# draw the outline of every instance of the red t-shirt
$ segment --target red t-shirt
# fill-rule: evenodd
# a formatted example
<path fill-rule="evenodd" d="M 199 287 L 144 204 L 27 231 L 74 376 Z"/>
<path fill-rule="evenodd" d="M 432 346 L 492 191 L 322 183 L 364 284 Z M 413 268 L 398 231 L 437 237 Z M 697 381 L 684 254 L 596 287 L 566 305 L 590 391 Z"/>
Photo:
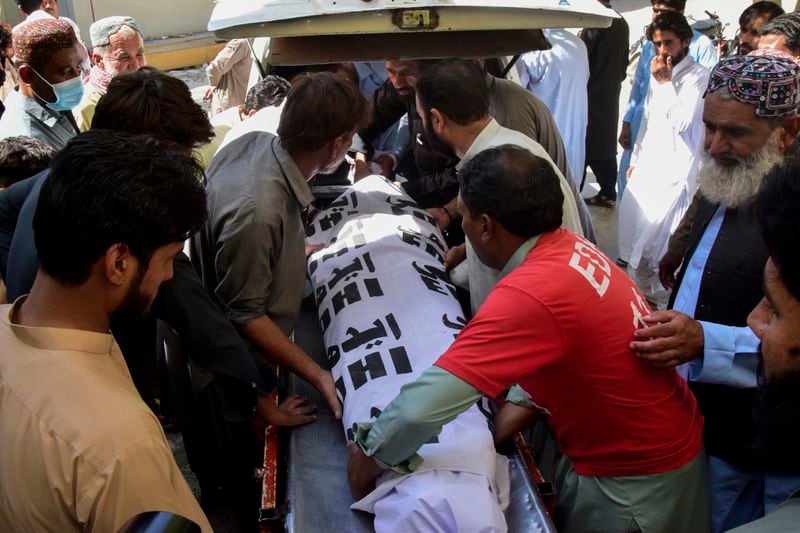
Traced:
<path fill-rule="evenodd" d="M 494 398 L 516 382 L 531 395 L 533 402 L 548 415 L 550 426 L 563 453 L 571 459 L 578 474 L 597 476 L 624 476 L 662 473 L 683 466 L 701 452 L 703 419 L 687 383 L 673 370 L 658 369 L 636 357 L 629 348 L 635 329 L 642 327 L 641 317 L 651 312 L 635 284 L 593 245 L 570 231 L 562 229 L 543 235 L 519 267 L 502 279 L 464 330 L 436 364 Z"/>

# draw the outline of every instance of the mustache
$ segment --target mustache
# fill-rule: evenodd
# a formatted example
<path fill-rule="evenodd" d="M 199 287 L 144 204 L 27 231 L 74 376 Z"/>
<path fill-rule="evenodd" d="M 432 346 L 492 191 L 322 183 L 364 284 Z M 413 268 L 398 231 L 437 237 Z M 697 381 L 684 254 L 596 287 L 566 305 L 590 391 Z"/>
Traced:
<path fill-rule="evenodd" d="M 774 166 L 781 163 L 783 159 L 783 155 L 778 145 L 778 138 L 779 132 L 775 131 L 761 148 L 749 157 L 745 158 L 732 154 L 724 158 L 716 158 L 712 156 L 705 150 L 700 151 L 700 166 L 697 177 L 697 187 L 704 196 L 712 202 L 719 203 L 727 207 L 736 208 L 744 205 L 754 197 L 760 188 L 764 178 Z"/>

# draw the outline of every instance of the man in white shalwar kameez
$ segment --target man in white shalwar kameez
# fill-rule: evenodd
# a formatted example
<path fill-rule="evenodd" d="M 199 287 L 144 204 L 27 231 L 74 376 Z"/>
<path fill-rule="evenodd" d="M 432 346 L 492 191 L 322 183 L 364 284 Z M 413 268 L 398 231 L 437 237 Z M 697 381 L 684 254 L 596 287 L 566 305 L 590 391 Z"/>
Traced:
<path fill-rule="evenodd" d="M 692 30 L 683 16 L 675 12 L 666 12 L 656 17 L 647 31 L 647 37 L 654 42 L 657 53 L 651 64 L 651 76 L 645 106 L 645 113 L 634 149 L 627 190 L 621 204 L 619 216 L 619 241 L 620 259 L 628 262 L 628 273 L 652 304 L 660 309 L 666 308 L 669 294 L 658 279 L 658 261 L 665 254 L 670 234 L 680 221 L 694 194 L 696 186 L 695 180 L 698 169 L 698 154 L 704 134 L 702 119 L 702 97 L 709 78 L 709 70 L 686 56 Z"/>
<path fill-rule="evenodd" d="M 550 50 L 534 51 L 523 54 L 518 63 L 518 70 L 521 84 L 546 104 L 553 116 L 564 143 L 575 184 L 579 187 L 585 166 L 585 153 L 586 133 L 588 122 L 588 91 L 587 86 L 590 74 L 587 48 L 581 39 L 565 29 L 543 29 L 545 36 L 552 45 Z"/>

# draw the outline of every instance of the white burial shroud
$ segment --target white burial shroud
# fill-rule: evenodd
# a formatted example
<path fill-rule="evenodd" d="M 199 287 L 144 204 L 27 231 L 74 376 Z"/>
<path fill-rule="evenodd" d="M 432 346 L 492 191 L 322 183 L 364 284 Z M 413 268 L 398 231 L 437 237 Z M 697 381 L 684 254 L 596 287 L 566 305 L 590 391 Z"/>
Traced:
<path fill-rule="evenodd" d="M 431 217 L 405 194 L 378 175 L 363 179 L 319 214 L 309 230 L 307 243 L 327 246 L 309 257 L 309 270 L 332 372 L 343 407 L 343 423 L 347 437 L 352 438 L 352 424 L 373 421 L 406 383 L 413 381 L 445 352 L 465 323 L 454 289 L 442 265 L 447 245 Z M 496 453 L 485 415 L 475 405 L 443 428 L 442 432 L 418 450 L 423 462 L 414 474 L 402 476 L 390 471 L 381 477 L 374 491 L 351 508 L 375 513 L 375 531 L 507 531 L 503 511 L 509 491 L 507 460 Z"/>

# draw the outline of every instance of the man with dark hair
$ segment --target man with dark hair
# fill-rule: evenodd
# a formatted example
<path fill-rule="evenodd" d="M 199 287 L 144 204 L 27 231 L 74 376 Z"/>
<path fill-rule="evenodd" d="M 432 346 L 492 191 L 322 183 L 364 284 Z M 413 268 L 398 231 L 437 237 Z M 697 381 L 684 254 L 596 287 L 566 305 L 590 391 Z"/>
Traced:
<path fill-rule="evenodd" d="M 23 135 L 39 139 L 57 150 L 63 147 L 69 139 L 79 131 L 70 111 L 79 103 L 84 91 L 81 76 L 81 61 L 74 31 L 67 22 L 50 18 L 25 23 L 16 27 L 13 33 L 15 59 L 20 79 L 19 88 L 5 100 L 6 109 L 0 121 L 0 138 Z"/>
<path fill-rule="evenodd" d="M 627 173 L 631 158 L 634 144 L 638 137 L 639 127 L 644 114 L 645 101 L 649 86 L 651 73 L 651 63 L 656 54 L 655 49 L 651 41 L 647 41 L 643 44 L 633 81 L 627 109 L 624 116 L 619 139 L 620 146 L 624 149 L 621 159 L 617 176 L 618 197 L 622 198 L 627 182 Z M 709 69 L 717 63 L 717 52 L 709 38 L 693 29 L 687 55 L 695 62 Z M 673 11 L 683 14 L 687 0 L 651 0 L 653 11 L 653 18 L 666 11 Z"/>
<path fill-rule="evenodd" d="M 773 19 L 785 13 L 783 9 L 777 3 L 765 0 L 754 3 L 746 8 L 739 17 L 738 53 L 742 55 L 746 55 L 759 47 L 760 35 L 760 28 Z"/>
<path fill-rule="evenodd" d="M 82 528 L 116 532 L 132 517 L 148 511 L 164 511 L 185 516 L 207 531 L 212 530 L 175 463 L 159 422 L 138 395 L 110 328 L 116 324 L 140 318 L 148 312 L 162 283 L 172 277 L 172 262 L 189 234 L 199 228 L 206 216 L 200 169 L 189 156 L 165 149 L 155 139 L 101 131 L 79 135 L 58 156 L 41 194 L 34 225 L 41 266 L 30 295 L 2 308 L 0 328 L 0 452 L 4 467 L 0 473 L 0 528 L 9 531 Z"/>
<path fill-rule="evenodd" d="M 712 532 L 724 531 L 758 518 L 800 488 L 800 472 L 787 468 L 792 458 L 757 450 L 755 445 L 762 434 L 752 412 L 757 400 L 758 339 L 746 325 L 746 316 L 763 296 L 763 268 L 768 255 L 762 238 L 751 219 L 749 206 L 768 172 L 792 150 L 800 131 L 800 70 L 792 57 L 773 51 L 759 51 L 722 60 L 711 73 L 704 104 L 705 144 L 697 177 L 696 211 L 683 256 L 675 266 L 683 265 L 674 287 L 669 306 L 672 310 L 655 312 L 643 319 L 649 326 L 636 332 L 632 348 L 636 355 L 659 367 L 676 367 L 687 378 L 705 417 L 705 441 L 708 457 L 712 510 Z"/>
<path fill-rule="evenodd" d="M 796 58 L 800 58 L 800 13 L 792 12 L 777 17 L 762 26 L 759 31 L 760 37 L 758 44 L 758 49 L 772 49 L 784 52 Z"/>
<path fill-rule="evenodd" d="M 294 372 L 320 390 L 335 417 L 340 418 L 341 410 L 331 376 L 290 340 L 302 299 L 305 267 L 305 212 L 313 199 L 307 182 L 316 174 L 334 171 L 344 159 L 356 130 L 366 118 L 366 103 L 354 86 L 329 73 L 319 73 L 304 77 L 289 91 L 278 129 L 279 138 L 267 132 L 252 132 L 233 141 L 218 153 L 209 169 L 208 188 L 210 217 L 205 226 L 193 239 L 193 259 L 208 291 L 216 297 L 229 318 L 260 358 Z"/>
<path fill-rule="evenodd" d="M 790 158 L 767 177 L 757 199 L 759 224 L 769 256 L 764 272 L 764 297 L 748 317 L 748 324 L 761 342 L 762 365 L 759 386 L 758 419 L 763 435 L 760 445 L 768 453 L 775 453 L 792 461 L 791 467 L 797 468 L 800 464 L 797 452 L 800 438 L 800 255 L 796 246 L 796 237 L 800 229 L 800 187 L 797 180 L 800 164 L 796 158 Z M 791 496 L 764 517 L 732 531 L 739 533 L 763 533 L 796 529 L 800 515 L 800 491 Z"/>
<path fill-rule="evenodd" d="M 111 129 L 117 131 L 140 132 L 145 131 L 157 138 L 169 140 L 181 146 L 195 149 L 209 142 L 214 134 L 202 109 L 196 105 L 190 106 L 186 103 L 191 100 L 191 94 L 185 83 L 178 79 L 152 67 L 143 67 L 135 71 L 116 77 L 109 82 L 107 95 L 113 92 L 113 97 L 104 97 L 98 102 L 92 124 L 92 129 Z M 135 101 L 138 113 L 130 113 Z"/>
<path fill-rule="evenodd" d="M 686 56 L 692 33 L 689 24 L 681 14 L 671 11 L 665 11 L 654 19 L 647 31 L 647 37 L 653 43 L 657 53 L 651 64 L 651 81 L 646 102 L 645 112 L 629 169 L 628 193 L 622 200 L 619 213 L 619 259 L 628 265 L 628 272 L 654 308 L 665 309 L 669 294 L 658 277 L 658 264 L 666 250 L 670 234 L 680 221 L 689 206 L 695 190 L 695 179 L 699 164 L 698 154 L 703 139 L 702 98 L 708 82 L 709 71 Z"/>
<path fill-rule="evenodd" d="M 415 452 L 446 424 L 485 395 L 498 399 L 511 384 L 519 383 L 530 395 L 535 409 L 506 405 L 496 418 L 496 440 L 507 438 L 537 418 L 545 416 L 565 457 L 561 466 L 556 524 L 560 531 L 587 531 L 599 527 L 611 531 L 702 531 L 708 527 L 707 487 L 702 446 L 702 418 L 686 383 L 674 372 L 655 370 L 633 356 L 627 343 L 648 307 L 633 283 L 592 244 L 560 226 L 563 194 L 551 163 L 520 147 L 500 146 L 477 153 L 459 172 L 461 183 L 459 203 L 464 231 L 482 261 L 505 275 L 447 352 L 414 383 L 407 384 L 373 424 L 357 424 L 347 472 L 355 499 L 361 497 L 386 468 L 404 474 L 421 466 Z M 598 425 L 596 414 L 603 412 L 603 423 Z"/>
<path fill-rule="evenodd" d="M 427 138 L 427 134 L 415 107 L 414 88 L 423 71 L 435 63 L 434 61 L 386 61 L 389 80 L 374 93 L 371 123 L 359 132 L 361 139 L 369 143 L 407 113 L 412 142 L 404 158 L 396 160 L 386 153 L 375 159 L 383 168 L 383 175 L 389 177 L 396 170 L 410 180 L 401 186 L 422 206 L 428 208 L 440 207 L 456 198 L 458 185 L 455 169 L 458 161 L 450 149 L 434 139 Z M 580 195 L 573 183 L 568 157 L 561 136 L 551 113 L 542 101 L 517 83 L 485 74 L 485 80 L 489 93 L 490 114 L 503 126 L 522 133 L 541 144 L 574 189 L 574 195 Z M 578 208 L 584 235 L 594 242 L 595 238 L 590 213 L 582 201 Z"/>
<path fill-rule="evenodd" d="M 525 148 L 538 157 L 552 163 L 546 151 L 535 141 L 519 132 L 502 127 L 489 114 L 489 96 L 483 72 L 476 62 L 468 60 L 446 60 L 428 68 L 416 83 L 417 112 L 421 118 L 427 137 L 442 143 L 454 152 L 460 161 L 456 168 L 460 169 L 477 154 L 488 148 L 508 144 Z M 499 278 L 499 272 L 478 260 L 468 241 L 447 254 L 446 267 L 452 268 L 465 257 L 467 262 L 453 275 L 462 286 L 467 278 L 473 311 L 479 307 Z M 581 235 L 581 224 L 576 205 L 582 200 L 575 196 L 572 188 L 563 175 L 553 164 L 553 170 L 558 178 L 562 193 L 562 224 L 568 229 Z M 455 199 L 440 208 L 430 209 L 440 226 L 448 226 L 458 217 L 457 200 Z"/>
<path fill-rule="evenodd" d="M 156 69 L 147 67 L 140 71 L 119 76 L 109 84 L 109 93 L 98 103 L 93 129 L 104 129 L 134 133 L 144 133 L 187 150 L 196 148 L 208 142 L 213 134 L 207 117 L 200 107 L 193 102 L 190 91 L 183 82 Z M 10 300 L 28 292 L 35 276 L 38 262 L 32 240 L 32 222 L 39 190 L 45 179 L 43 175 L 17 185 L 6 191 L 6 196 L 0 199 L 0 219 L 5 214 L 12 223 L 8 225 L 9 233 L 0 239 L 0 250 L 9 245 L 7 255 L 0 260 L 0 270 L 7 282 Z"/>
<path fill-rule="evenodd" d="M 241 514 L 252 514 L 254 507 L 248 493 L 252 479 L 252 455 L 258 455 L 257 443 L 250 427 L 251 418 L 256 427 L 272 424 L 283 426 L 307 423 L 313 420 L 308 409 L 314 409 L 292 397 L 276 408 L 274 395 L 275 375 L 269 367 L 257 366 L 247 347 L 217 305 L 209 296 L 186 256 L 180 253 L 175 260 L 175 277 L 163 285 L 154 306 L 154 315 L 176 330 L 189 359 L 199 367 L 214 374 L 212 383 L 206 375 L 197 386 L 198 404 L 224 395 L 224 410 L 216 409 L 214 416 L 224 420 L 211 423 L 206 412 L 184 430 L 184 438 L 191 465 L 200 481 L 204 504 L 219 498 L 219 489 L 235 503 L 244 507 Z M 193 100 L 187 87 L 179 80 L 149 67 L 139 72 L 123 74 L 113 80 L 97 108 L 94 121 L 108 129 L 119 128 L 130 133 L 151 133 L 162 142 L 188 154 L 194 148 L 208 141 L 211 131 L 207 116 Z M 12 300 L 30 291 L 39 263 L 33 240 L 33 220 L 41 187 L 46 182 L 47 171 L 0 192 L 0 265 L 7 276 Z M 135 383 L 144 398 L 152 400 L 152 378 L 155 362 L 153 335 L 142 328 L 115 329 Z M 235 429 L 235 434 L 245 436 L 239 440 L 225 440 L 221 450 L 213 448 L 210 442 L 218 443 L 207 434 L 221 425 Z M 208 469 L 209 462 L 222 465 L 215 469 Z M 207 457 L 194 450 L 198 449 L 210 451 Z M 137 118 L 130 121 L 119 120 L 126 116 Z M 139 113 L 149 109 L 145 117 Z M 255 450 L 251 455 L 243 451 Z"/>
<path fill-rule="evenodd" d="M 49 145 L 30 137 L 19 136 L 10 137 L 0 140 L 0 188 L 6 188 L 15 183 L 39 173 L 49 166 L 55 152 Z"/>
<path fill-rule="evenodd" d="M 239 107 L 240 111 L 229 109 L 211 118 L 212 124 L 217 128 L 227 129 L 223 139 L 216 151 L 217 153 L 234 140 L 250 132 L 258 131 L 276 134 L 286 97 L 292 86 L 306 75 L 316 72 L 328 72 L 336 74 L 343 80 L 348 81 L 348 76 L 340 64 L 272 66 L 268 75 L 249 90 L 243 105 Z"/>
<path fill-rule="evenodd" d="M 16 4 L 17 4 L 18 9 L 22 15 L 27 16 L 37 10 L 41 9 L 42 5 L 42 0 L 17 0 Z"/>

